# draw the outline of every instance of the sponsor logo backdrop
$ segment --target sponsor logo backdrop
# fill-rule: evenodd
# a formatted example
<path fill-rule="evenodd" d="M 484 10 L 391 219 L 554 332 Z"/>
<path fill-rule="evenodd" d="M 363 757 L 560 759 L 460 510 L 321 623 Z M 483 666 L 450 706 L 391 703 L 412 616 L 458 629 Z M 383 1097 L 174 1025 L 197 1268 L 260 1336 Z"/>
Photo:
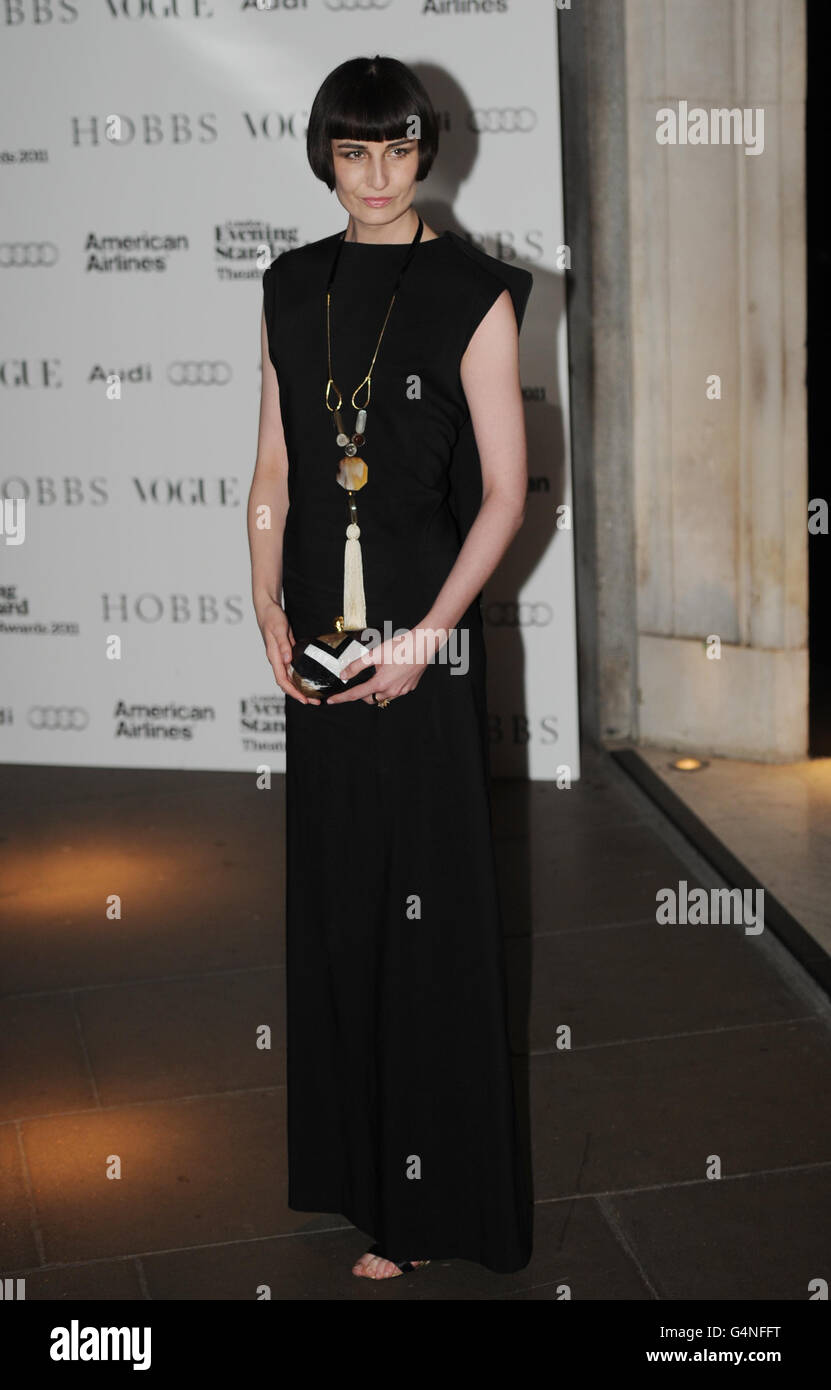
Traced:
<path fill-rule="evenodd" d="M 444 127 L 438 163 L 417 202 L 432 225 L 468 236 L 490 253 L 530 269 L 536 279 L 521 342 L 530 474 L 527 524 L 486 591 L 493 769 L 498 774 L 551 778 L 564 766 L 578 776 L 577 688 L 568 435 L 565 293 L 555 6 L 535 0 L 493 0 L 480 6 L 400 0 L 75 0 L 17 0 L 0 8 L 3 130 L 0 151 L 7 194 L 0 246 L 0 278 L 5 306 L 0 353 L 0 390 L 5 414 L 0 549 L 0 759 L 12 762 L 247 770 L 267 762 L 276 772 L 284 767 L 284 711 L 251 610 L 244 511 L 256 445 L 262 269 L 272 255 L 339 230 L 346 214 L 306 165 L 304 143 L 308 107 L 324 74 L 346 57 L 381 51 L 413 64 L 429 87 Z M 13 499 L 25 499 L 25 540 L 11 534 L 22 516 Z"/>

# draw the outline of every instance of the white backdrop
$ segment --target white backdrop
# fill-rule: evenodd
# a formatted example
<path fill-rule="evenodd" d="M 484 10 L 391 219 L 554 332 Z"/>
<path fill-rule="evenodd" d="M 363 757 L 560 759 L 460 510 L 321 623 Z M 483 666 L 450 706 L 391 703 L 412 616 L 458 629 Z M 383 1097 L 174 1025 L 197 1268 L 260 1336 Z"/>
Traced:
<path fill-rule="evenodd" d="M 485 250 L 531 270 L 535 279 L 521 340 L 529 445 L 530 493 L 526 524 L 486 592 L 493 772 L 542 778 L 579 773 L 572 531 L 556 520 L 570 504 L 563 231 L 555 7 L 543 0 L 293 0 L 263 9 L 241 0 L 2 0 L 1 159 L 5 193 L 0 248 L 3 313 L 0 390 L 4 410 L 0 558 L 0 760 L 9 762 L 247 770 L 264 762 L 283 770 L 283 708 L 251 610 L 244 509 L 256 448 L 263 242 L 276 254 L 344 227 L 347 215 L 305 163 L 305 126 L 313 95 L 326 73 L 347 57 L 390 53 L 413 66 L 427 85 L 444 127 L 438 160 L 416 203 L 431 226 L 466 234 Z M 9 533 L 23 519 L 23 544 Z"/>

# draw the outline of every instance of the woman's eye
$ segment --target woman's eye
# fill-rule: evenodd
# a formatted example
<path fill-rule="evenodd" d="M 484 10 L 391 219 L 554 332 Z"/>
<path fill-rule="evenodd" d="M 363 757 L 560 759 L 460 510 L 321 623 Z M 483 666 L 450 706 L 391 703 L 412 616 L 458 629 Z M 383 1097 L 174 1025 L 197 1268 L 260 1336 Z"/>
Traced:
<path fill-rule="evenodd" d="M 360 150 L 342 151 L 340 156 L 348 160 L 354 160 L 364 157 L 365 151 Z M 411 148 L 396 147 L 387 153 L 395 157 L 405 157 L 411 153 Z"/>

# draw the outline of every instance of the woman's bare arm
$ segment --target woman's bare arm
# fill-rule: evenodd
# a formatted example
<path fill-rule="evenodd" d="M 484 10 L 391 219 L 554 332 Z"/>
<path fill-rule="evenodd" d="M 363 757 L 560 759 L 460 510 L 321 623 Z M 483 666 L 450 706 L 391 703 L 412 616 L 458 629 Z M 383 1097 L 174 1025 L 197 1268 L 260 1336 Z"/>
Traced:
<path fill-rule="evenodd" d="M 524 416 L 519 369 L 519 351 L 517 323 L 510 293 L 506 290 L 501 293 L 473 335 L 461 362 L 461 380 L 469 408 L 481 465 L 483 492 L 481 507 L 450 572 L 429 611 L 419 626 L 435 630 L 452 629 L 493 573 L 524 520 L 527 491 L 527 458 Z"/>
<path fill-rule="evenodd" d="M 269 355 L 264 309 L 261 319 L 262 382 L 256 462 L 248 500 L 247 522 L 251 567 L 253 605 L 277 683 L 286 694 L 304 703 L 320 703 L 316 700 L 309 700 L 296 689 L 287 674 L 294 637 L 281 604 L 283 536 L 289 504 L 288 487 L 288 460 L 281 415 L 278 377 Z"/>
<path fill-rule="evenodd" d="M 248 502 L 248 532 L 252 574 L 252 594 L 255 610 L 262 601 L 280 602 L 282 583 L 282 554 L 283 534 L 288 506 L 288 461 L 280 410 L 279 385 L 275 369 L 269 355 L 264 310 L 261 316 L 262 381 L 256 462 Z"/>

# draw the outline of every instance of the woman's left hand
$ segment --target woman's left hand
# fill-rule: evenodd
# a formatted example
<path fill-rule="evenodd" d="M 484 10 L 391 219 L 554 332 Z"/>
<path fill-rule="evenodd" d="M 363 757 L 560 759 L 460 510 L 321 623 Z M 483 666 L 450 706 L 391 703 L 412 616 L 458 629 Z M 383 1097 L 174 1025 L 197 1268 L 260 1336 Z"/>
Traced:
<path fill-rule="evenodd" d="M 347 681 L 373 664 L 376 668 L 375 674 L 368 680 L 350 689 L 330 697 L 325 703 L 334 704 L 357 700 L 370 704 L 376 704 L 387 699 L 391 701 L 415 690 L 435 649 L 426 630 L 414 628 L 372 648 L 366 658 L 358 658 L 343 669 L 341 676 Z"/>

